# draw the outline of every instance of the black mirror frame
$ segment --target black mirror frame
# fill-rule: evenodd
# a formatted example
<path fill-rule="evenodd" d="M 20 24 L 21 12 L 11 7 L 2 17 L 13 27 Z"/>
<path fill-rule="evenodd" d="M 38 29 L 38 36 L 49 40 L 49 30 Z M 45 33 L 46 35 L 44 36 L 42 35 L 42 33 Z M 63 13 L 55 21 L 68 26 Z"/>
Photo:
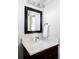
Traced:
<path fill-rule="evenodd" d="M 25 9 L 24 14 L 24 20 L 25 18 L 24 25 L 24 34 L 35 33 L 42 33 L 42 11 L 41 11 L 28 7 L 25 6 L 24 9 L 25 7 L 24 11 Z M 28 13 L 28 10 L 33 11 L 39 13 L 40 13 L 40 30 L 38 31 L 28 31 L 28 15 L 27 17 Z"/>

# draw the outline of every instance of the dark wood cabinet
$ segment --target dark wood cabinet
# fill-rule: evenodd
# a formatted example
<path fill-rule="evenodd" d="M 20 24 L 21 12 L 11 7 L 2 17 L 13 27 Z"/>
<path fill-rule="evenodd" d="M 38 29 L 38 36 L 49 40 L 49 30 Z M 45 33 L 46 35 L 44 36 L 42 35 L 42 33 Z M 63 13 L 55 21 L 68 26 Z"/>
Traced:
<path fill-rule="evenodd" d="M 23 59 L 58 59 L 58 46 L 60 45 L 55 45 L 57 46 L 54 46 L 45 50 L 31 56 L 30 56 L 28 52 L 24 47 L 23 45 Z"/>

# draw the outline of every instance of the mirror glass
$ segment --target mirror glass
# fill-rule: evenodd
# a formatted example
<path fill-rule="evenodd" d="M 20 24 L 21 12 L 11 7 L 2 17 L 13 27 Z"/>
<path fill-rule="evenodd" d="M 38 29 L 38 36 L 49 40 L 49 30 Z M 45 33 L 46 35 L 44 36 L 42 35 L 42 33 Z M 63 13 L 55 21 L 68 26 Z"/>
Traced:
<path fill-rule="evenodd" d="M 40 13 L 35 12 L 28 10 L 28 31 L 39 31 L 40 29 Z"/>

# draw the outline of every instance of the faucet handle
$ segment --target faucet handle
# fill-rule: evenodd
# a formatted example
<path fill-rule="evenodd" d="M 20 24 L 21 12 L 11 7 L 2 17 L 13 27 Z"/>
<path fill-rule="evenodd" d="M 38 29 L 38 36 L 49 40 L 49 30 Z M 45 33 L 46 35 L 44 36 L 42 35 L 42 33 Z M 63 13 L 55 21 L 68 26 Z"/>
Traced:
<path fill-rule="evenodd" d="M 41 39 L 38 37 L 36 37 L 36 39 Z"/>

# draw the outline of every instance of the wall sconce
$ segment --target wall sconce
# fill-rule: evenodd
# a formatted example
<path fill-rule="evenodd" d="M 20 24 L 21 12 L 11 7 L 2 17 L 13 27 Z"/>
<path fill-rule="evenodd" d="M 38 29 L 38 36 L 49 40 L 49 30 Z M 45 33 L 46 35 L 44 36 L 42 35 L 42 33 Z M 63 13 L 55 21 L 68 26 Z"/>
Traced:
<path fill-rule="evenodd" d="M 49 24 L 47 23 L 44 24 L 43 33 L 43 38 L 46 39 L 48 38 L 49 34 Z"/>

